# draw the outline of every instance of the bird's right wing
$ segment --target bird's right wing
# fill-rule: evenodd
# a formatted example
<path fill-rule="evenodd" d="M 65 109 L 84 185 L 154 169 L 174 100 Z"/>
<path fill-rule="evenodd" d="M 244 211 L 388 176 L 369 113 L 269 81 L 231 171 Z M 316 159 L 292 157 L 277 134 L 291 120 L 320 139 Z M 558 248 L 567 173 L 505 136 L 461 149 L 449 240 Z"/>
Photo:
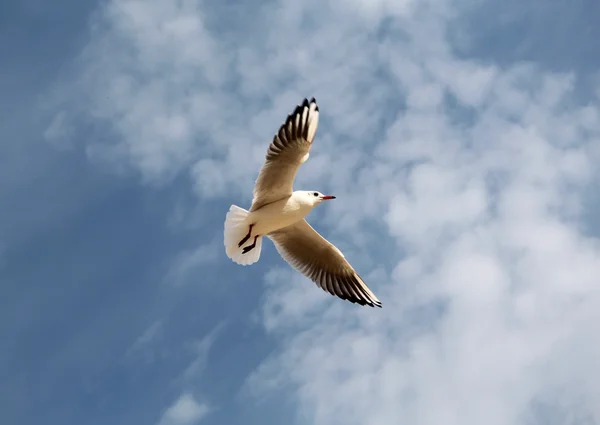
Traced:
<path fill-rule="evenodd" d="M 274 243 L 278 252 L 295 269 L 309 278 L 324 290 L 338 297 L 357 304 L 381 307 L 381 303 L 344 257 L 340 250 L 324 238 L 305 221 L 302 220 L 294 224 L 267 235 Z"/>
<path fill-rule="evenodd" d="M 266 159 L 255 184 L 253 201 L 250 211 L 254 211 L 265 205 L 291 195 L 293 191 L 293 183 L 298 169 L 308 158 L 310 149 L 318 126 L 319 111 L 316 101 L 313 97 L 309 102 L 306 98 L 301 105 L 297 105 L 293 113 L 288 116 L 285 122 L 274 137 L 267 151 Z"/>

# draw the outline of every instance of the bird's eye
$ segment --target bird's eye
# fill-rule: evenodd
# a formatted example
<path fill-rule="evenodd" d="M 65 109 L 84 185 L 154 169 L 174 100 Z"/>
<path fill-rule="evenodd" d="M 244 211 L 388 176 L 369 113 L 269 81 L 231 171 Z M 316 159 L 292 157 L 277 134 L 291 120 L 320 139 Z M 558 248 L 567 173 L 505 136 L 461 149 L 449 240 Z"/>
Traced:
<path fill-rule="evenodd" d="M 312 194 L 316 197 L 319 195 L 317 194 L 319 193 L 315 192 Z"/>

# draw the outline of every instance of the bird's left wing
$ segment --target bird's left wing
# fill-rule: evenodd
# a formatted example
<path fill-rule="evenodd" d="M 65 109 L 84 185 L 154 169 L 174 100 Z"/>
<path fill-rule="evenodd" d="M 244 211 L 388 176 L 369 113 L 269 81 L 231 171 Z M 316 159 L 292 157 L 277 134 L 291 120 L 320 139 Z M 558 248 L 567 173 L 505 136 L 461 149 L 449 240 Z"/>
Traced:
<path fill-rule="evenodd" d="M 267 235 L 272 240 L 281 256 L 295 269 L 309 278 L 324 290 L 338 297 L 357 304 L 381 307 L 381 303 L 344 257 L 340 250 L 324 238 L 305 221 L 302 220 L 294 224 Z"/>
<path fill-rule="evenodd" d="M 267 150 L 266 159 L 255 184 L 253 201 L 250 211 L 254 211 L 265 205 L 290 195 L 293 191 L 293 183 L 298 169 L 308 158 L 310 149 L 318 126 L 319 110 L 316 101 L 313 97 L 310 101 L 305 98 L 301 105 L 297 105 L 293 112 L 280 127 Z"/>

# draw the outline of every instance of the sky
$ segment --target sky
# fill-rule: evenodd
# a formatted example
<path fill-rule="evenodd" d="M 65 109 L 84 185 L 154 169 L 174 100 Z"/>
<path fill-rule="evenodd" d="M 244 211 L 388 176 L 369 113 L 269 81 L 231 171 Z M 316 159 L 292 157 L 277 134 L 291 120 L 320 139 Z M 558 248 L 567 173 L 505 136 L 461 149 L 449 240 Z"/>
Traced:
<path fill-rule="evenodd" d="M 600 318 L 600 55 L 600 5 L 597 1 L 387 0 L 221 1 L 195 0 L 6 0 L 0 4 L 0 423 L 10 425 L 232 425 L 236 424 L 353 425 L 600 425 L 600 335 L 596 329 Z M 266 241 L 258 264 L 240 267 L 225 257 L 222 225 L 230 204 L 249 207 L 256 178 L 273 135 L 298 102 L 314 96 L 320 106 L 320 121 L 310 160 L 302 166 L 294 187 L 336 195 L 337 199 L 312 211 L 307 220 L 340 248 L 381 301 L 383 309 L 365 308 L 334 298 L 291 269 Z"/>

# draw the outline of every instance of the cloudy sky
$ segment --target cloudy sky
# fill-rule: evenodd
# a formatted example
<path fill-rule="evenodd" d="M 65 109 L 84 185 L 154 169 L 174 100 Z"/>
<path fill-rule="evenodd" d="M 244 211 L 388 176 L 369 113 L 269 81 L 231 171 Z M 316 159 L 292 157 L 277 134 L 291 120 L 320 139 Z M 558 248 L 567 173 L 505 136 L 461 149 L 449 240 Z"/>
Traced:
<path fill-rule="evenodd" d="M 370 425 L 600 425 L 600 194 L 600 4 L 595 0 L 309 0 L 223 1 L 193 0 L 7 0 L 0 5 L 0 423 L 10 425 L 219 425 L 223 424 Z M 296 104 L 313 95 L 320 104 L 320 124 L 310 160 L 302 167 L 295 187 L 336 194 L 337 200 L 320 207 L 308 217 L 315 228 L 341 248 L 383 303 L 383 309 L 363 308 L 331 297 L 291 270 L 267 241 L 258 264 L 241 268 L 226 258 L 221 235 L 228 205 L 250 206 L 252 186 L 274 132 Z"/>

